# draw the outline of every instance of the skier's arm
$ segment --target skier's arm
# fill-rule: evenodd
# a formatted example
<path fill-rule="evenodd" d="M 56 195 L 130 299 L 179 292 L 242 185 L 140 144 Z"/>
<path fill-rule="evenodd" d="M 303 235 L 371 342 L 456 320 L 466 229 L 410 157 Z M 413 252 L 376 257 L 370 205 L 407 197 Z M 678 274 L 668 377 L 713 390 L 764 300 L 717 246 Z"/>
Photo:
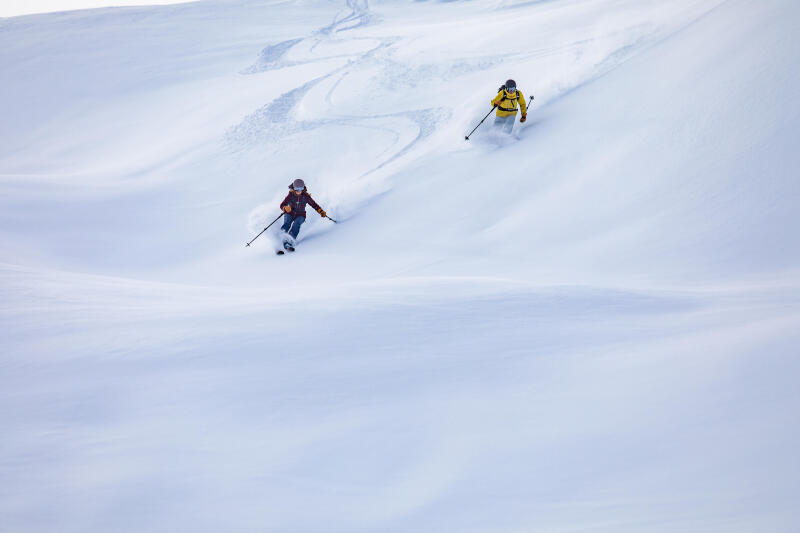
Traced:
<path fill-rule="evenodd" d="M 519 96 L 519 104 L 521 112 L 523 117 L 526 116 L 527 112 L 527 104 L 524 96 L 522 92 L 518 90 L 517 92 Z"/>
<path fill-rule="evenodd" d="M 504 98 L 503 91 L 500 91 L 494 99 L 492 99 L 490 103 L 495 107 L 499 106 L 499 105 L 502 101 Z"/>
<path fill-rule="evenodd" d="M 286 212 L 290 212 L 291 211 L 291 207 L 289 206 L 292 193 L 290 192 L 283 201 L 280 205 L 281 210 Z M 289 207 L 289 210 L 287 211 L 286 207 Z"/>
<path fill-rule="evenodd" d="M 311 205 L 320 215 L 320 216 L 324 217 L 326 216 L 325 212 L 313 199 L 310 195 L 307 195 L 307 199 L 310 206 Z"/>

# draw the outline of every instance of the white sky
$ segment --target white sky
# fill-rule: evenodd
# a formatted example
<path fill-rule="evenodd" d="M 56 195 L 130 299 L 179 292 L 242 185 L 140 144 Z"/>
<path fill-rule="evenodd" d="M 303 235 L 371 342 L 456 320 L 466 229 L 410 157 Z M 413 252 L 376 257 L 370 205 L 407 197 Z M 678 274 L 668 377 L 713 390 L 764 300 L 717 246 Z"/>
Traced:
<path fill-rule="evenodd" d="M 114 6 L 149 5 L 158 5 L 184 3 L 195 0 L 0 0 L 0 17 L 9 17 L 29 14 L 80 9 Z"/>

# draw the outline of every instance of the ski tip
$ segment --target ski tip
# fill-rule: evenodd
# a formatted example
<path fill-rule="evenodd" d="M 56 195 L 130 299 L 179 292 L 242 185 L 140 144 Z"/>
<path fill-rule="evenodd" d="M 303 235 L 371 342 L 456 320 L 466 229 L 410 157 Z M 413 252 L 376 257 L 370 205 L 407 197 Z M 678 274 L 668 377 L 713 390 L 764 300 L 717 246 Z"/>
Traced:
<path fill-rule="evenodd" d="M 284 251 L 282 250 L 277 250 L 276 253 L 276 255 L 284 255 Z"/>

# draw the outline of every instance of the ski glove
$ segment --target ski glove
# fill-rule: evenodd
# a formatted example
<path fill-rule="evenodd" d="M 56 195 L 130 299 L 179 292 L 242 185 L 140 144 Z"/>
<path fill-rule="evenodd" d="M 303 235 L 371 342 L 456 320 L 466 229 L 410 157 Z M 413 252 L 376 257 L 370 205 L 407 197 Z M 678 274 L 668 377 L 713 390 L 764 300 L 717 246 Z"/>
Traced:
<path fill-rule="evenodd" d="M 292 209 L 290 205 L 287 205 L 283 207 L 282 210 L 287 213 L 290 213 Z"/>
<path fill-rule="evenodd" d="M 321 208 L 318 212 L 322 218 L 326 218 L 327 216 L 326 212 L 323 210 Z"/>
<path fill-rule="evenodd" d="M 527 116 L 526 114 L 523 114 L 520 119 L 521 124 L 522 123 L 526 122 Z"/>

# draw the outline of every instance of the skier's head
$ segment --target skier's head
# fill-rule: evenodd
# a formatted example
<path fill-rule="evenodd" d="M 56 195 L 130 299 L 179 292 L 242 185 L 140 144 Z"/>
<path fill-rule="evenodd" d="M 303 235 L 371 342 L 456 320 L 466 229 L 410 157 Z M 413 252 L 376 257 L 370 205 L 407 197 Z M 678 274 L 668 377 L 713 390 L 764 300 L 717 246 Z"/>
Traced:
<path fill-rule="evenodd" d="M 299 178 L 298 178 L 293 181 L 293 182 L 291 186 L 292 190 L 297 194 L 298 194 L 302 193 L 305 188 L 305 184 L 303 180 Z"/>
<path fill-rule="evenodd" d="M 516 82 L 512 79 L 508 79 L 505 83 L 506 90 L 511 93 L 517 92 L 516 91 Z"/>

